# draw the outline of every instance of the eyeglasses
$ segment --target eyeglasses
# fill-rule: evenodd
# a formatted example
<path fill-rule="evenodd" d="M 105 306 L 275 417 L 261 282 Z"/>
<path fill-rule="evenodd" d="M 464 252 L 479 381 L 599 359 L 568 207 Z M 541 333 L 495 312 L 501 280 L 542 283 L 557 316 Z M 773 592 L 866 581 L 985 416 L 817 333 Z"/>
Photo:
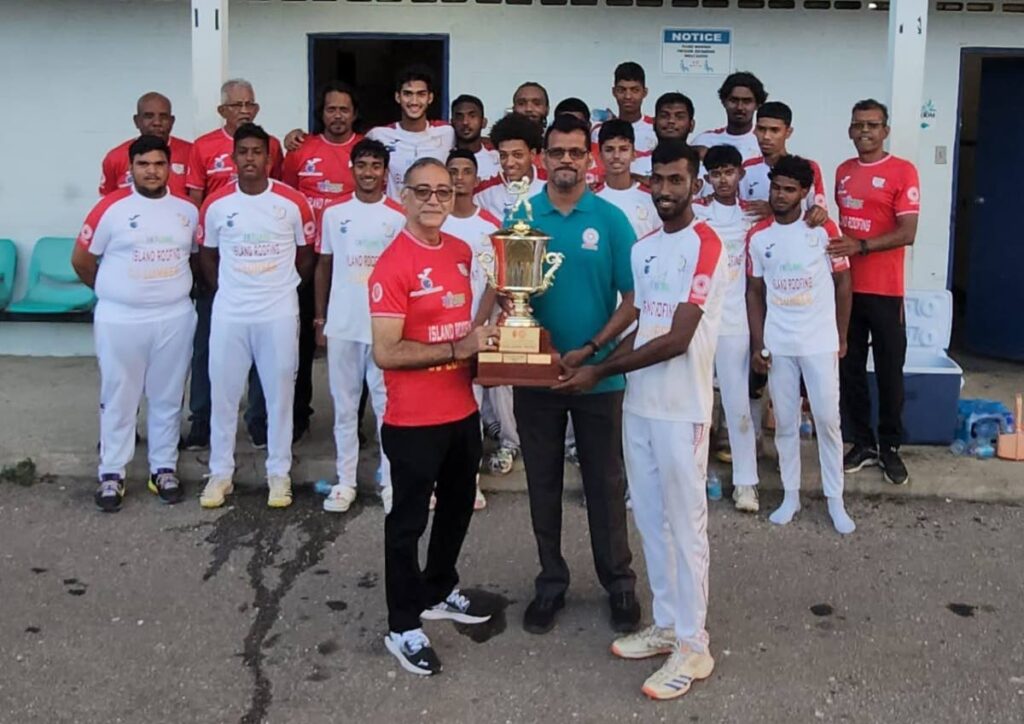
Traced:
<path fill-rule="evenodd" d="M 851 130 L 878 130 L 886 125 L 882 122 L 873 121 L 871 122 L 853 122 L 849 125 Z"/>
<path fill-rule="evenodd" d="M 240 101 L 238 102 L 223 104 L 224 106 L 233 110 L 243 110 L 248 108 L 252 108 L 254 109 L 258 107 L 258 105 L 255 101 L 251 102 L 247 101 Z"/>
<path fill-rule="evenodd" d="M 588 153 L 587 149 L 575 147 L 566 149 L 567 148 L 549 148 L 545 150 L 546 154 L 555 160 L 559 160 L 563 158 L 567 155 L 573 160 L 578 161 L 584 159 Z"/>
<path fill-rule="evenodd" d="M 430 200 L 431 196 L 435 196 L 439 202 L 444 203 L 450 200 L 454 193 L 452 187 L 441 187 L 435 188 L 425 185 L 417 186 L 405 186 L 405 189 L 411 191 L 415 198 L 421 202 L 426 202 Z"/>

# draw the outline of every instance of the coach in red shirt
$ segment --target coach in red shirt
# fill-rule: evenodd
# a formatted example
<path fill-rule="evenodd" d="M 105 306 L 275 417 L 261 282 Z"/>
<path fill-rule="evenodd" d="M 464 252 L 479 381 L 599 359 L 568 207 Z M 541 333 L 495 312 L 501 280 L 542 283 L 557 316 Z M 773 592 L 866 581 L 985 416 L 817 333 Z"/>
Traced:
<path fill-rule="evenodd" d="M 903 368 L 906 352 L 906 332 L 903 305 L 905 248 L 914 242 L 917 229 L 920 198 L 918 172 L 911 162 L 887 153 L 883 147 L 889 132 L 887 107 L 872 98 L 854 104 L 849 134 L 859 154 L 837 167 L 835 190 L 843 237 L 829 244 L 829 254 L 850 259 L 853 297 L 846 356 L 841 362 L 841 404 L 854 446 L 844 457 L 844 471 L 851 474 L 867 466 L 880 465 L 886 479 L 899 486 L 910 479 L 898 452 L 903 437 L 902 412 L 904 399 Z M 879 395 L 878 447 L 870 422 L 870 401 L 866 366 L 870 336 Z"/>

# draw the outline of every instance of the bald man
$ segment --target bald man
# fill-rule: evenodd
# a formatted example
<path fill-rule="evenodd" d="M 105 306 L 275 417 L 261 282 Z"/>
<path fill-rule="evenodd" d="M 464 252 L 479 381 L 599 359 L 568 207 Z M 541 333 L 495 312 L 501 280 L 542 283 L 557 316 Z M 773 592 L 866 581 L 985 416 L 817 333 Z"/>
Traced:
<path fill-rule="evenodd" d="M 115 191 L 132 185 L 128 151 L 130 146 L 139 136 L 146 135 L 155 136 L 167 142 L 171 151 L 168 187 L 171 192 L 186 197 L 186 179 L 192 144 L 171 135 L 175 119 L 170 99 L 157 92 L 147 92 L 138 99 L 133 121 L 138 133 L 109 151 L 103 159 L 98 195 L 104 196 Z"/>

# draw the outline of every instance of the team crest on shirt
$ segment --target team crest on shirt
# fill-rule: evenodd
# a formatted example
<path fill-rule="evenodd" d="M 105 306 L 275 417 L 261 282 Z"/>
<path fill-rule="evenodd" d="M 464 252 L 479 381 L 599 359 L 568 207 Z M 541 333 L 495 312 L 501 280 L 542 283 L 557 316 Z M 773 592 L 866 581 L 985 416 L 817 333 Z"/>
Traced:
<path fill-rule="evenodd" d="M 410 297 L 418 297 L 430 294 L 438 293 L 444 291 L 443 286 L 435 286 L 434 281 L 429 277 L 433 270 L 430 267 L 422 269 L 424 270 L 416 275 L 420 283 L 420 289 L 410 292 Z"/>
<path fill-rule="evenodd" d="M 381 284 L 382 283 L 378 282 L 373 285 L 371 292 L 371 298 L 374 303 L 378 303 L 382 300 L 383 296 L 383 289 Z"/>
<path fill-rule="evenodd" d="M 129 227 L 133 229 L 138 229 L 140 215 L 136 214 L 137 215 L 130 216 L 128 220 L 129 222 Z"/>
<path fill-rule="evenodd" d="M 455 309 L 465 306 L 466 300 L 466 295 L 463 293 L 454 293 L 450 291 L 444 294 L 441 299 L 442 305 L 445 309 Z"/>
<path fill-rule="evenodd" d="M 171 168 L 172 172 L 177 175 L 182 175 L 186 173 L 185 165 L 180 163 L 172 163 Z"/>
<path fill-rule="evenodd" d="M 600 235 L 598 231 L 592 227 L 589 227 L 582 232 L 582 242 L 581 249 L 595 251 L 598 249 L 598 244 L 600 237 Z"/>
<path fill-rule="evenodd" d="M 919 203 L 920 195 L 918 187 L 910 187 L 907 191 L 907 197 L 909 201 L 916 204 Z"/>
<path fill-rule="evenodd" d="M 886 182 L 886 178 L 876 176 L 872 178 L 872 186 L 877 189 L 884 189 Z"/>
<path fill-rule="evenodd" d="M 297 174 L 301 176 L 319 176 L 323 174 L 316 167 L 318 163 L 322 161 L 322 158 L 317 157 L 306 160 L 303 171 Z"/>
<path fill-rule="evenodd" d="M 228 158 L 230 154 L 220 154 L 214 158 L 213 163 L 213 171 L 224 171 L 227 167 L 226 159 Z"/>
<path fill-rule="evenodd" d="M 238 212 L 230 213 L 226 218 L 226 226 L 230 228 L 234 228 L 235 218 L 238 214 Z"/>

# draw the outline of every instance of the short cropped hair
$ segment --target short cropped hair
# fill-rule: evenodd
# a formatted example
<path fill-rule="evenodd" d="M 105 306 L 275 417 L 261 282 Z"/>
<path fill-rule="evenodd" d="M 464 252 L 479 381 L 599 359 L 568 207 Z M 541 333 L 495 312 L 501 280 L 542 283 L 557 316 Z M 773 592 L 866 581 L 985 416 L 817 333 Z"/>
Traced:
<path fill-rule="evenodd" d="M 598 133 L 598 148 L 602 146 L 609 140 L 621 138 L 629 141 L 631 145 L 635 145 L 635 133 L 632 124 L 626 121 L 619 119 L 612 119 L 600 125 Z"/>
<path fill-rule="evenodd" d="M 474 168 L 478 170 L 478 162 L 474 153 L 467 149 L 454 149 L 449 154 L 445 163 L 446 166 L 456 159 L 462 159 L 470 161 L 473 164 Z"/>
<path fill-rule="evenodd" d="M 659 142 L 653 151 L 651 159 L 652 165 L 673 163 L 679 160 L 685 160 L 690 170 L 692 178 L 696 179 L 699 173 L 700 159 L 698 152 L 680 139 L 670 139 Z"/>
<path fill-rule="evenodd" d="M 154 151 L 159 151 L 163 152 L 169 162 L 171 158 L 171 151 L 168 143 L 162 138 L 152 135 L 142 135 L 131 143 L 128 149 L 128 155 L 130 163 L 133 162 L 135 157 L 141 155 Z"/>
<path fill-rule="evenodd" d="M 233 136 L 234 148 L 237 148 L 240 141 L 251 138 L 255 138 L 262 141 L 265 148 L 269 153 L 270 143 L 270 136 L 262 127 L 253 123 L 242 123 L 236 130 Z"/>
<path fill-rule="evenodd" d="M 547 148 L 551 134 L 556 131 L 562 133 L 582 132 L 587 141 L 589 151 L 590 128 L 589 124 L 573 115 L 564 113 L 555 116 L 553 121 L 546 130 L 544 137 L 544 148 Z"/>
<path fill-rule="evenodd" d="M 760 106 L 757 112 L 757 118 L 770 118 L 780 120 L 788 127 L 792 125 L 792 110 L 787 104 L 777 101 L 769 101 Z"/>
<path fill-rule="evenodd" d="M 742 168 L 743 164 L 742 156 L 739 150 L 734 146 L 727 144 L 723 144 L 709 148 L 706 153 L 703 161 L 704 167 L 707 171 L 713 170 L 728 166 L 732 166 L 736 168 Z"/>
<path fill-rule="evenodd" d="M 802 157 L 787 154 L 778 160 L 768 175 L 769 179 L 773 180 L 777 177 L 785 177 L 795 179 L 803 189 L 810 189 L 814 181 L 814 172 L 810 162 Z"/>
<path fill-rule="evenodd" d="M 860 101 L 859 101 L 853 106 L 852 113 L 855 113 L 859 111 L 869 111 L 876 110 L 881 112 L 883 116 L 883 123 L 888 127 L 889 113 L 886 105 L 874 99 L 865 99 Z"/>
<path fill-rule="evenodd" d="M 646 86 L 646 79 L 645 72 L 642 66 L 635 62 L 628 61 L 622 63 L 617 66 L 614 72 L 614 83 L 617 84 L 621 81 L 639 82 L 642 86 Z"/>
<path fill-rule="evenodd" d="M 692 120 L 695 113 L 693 101 L 685 94 L 678 92 L 667 92 L 658 98 L 655 105 L 655 115 L 659 114 L 663 107 L 671 105 L 684 105 L 687 109 L 689 115 Z"/>
<path fill-rule="evenodd" d="M 353 148 L 350 155 L 350 162 L 353 166 L 356 161 L 363 157 L 368 157 L 378 159 L 382 161 L 385 167 L 389 166 L 390 157 L 390 153 L 387 147 L 381 142 L 363 137 Z"/>
<path fill-rule="evenodd" d="M 477 107 L 481 115 L 484 115 L 484 106 L 482 100 L 476 96 L 467 94 L 461 94 L 451 102 L 451 111 L 454 115 L 455 108 L 459 105 L 468 103 Z"/>

